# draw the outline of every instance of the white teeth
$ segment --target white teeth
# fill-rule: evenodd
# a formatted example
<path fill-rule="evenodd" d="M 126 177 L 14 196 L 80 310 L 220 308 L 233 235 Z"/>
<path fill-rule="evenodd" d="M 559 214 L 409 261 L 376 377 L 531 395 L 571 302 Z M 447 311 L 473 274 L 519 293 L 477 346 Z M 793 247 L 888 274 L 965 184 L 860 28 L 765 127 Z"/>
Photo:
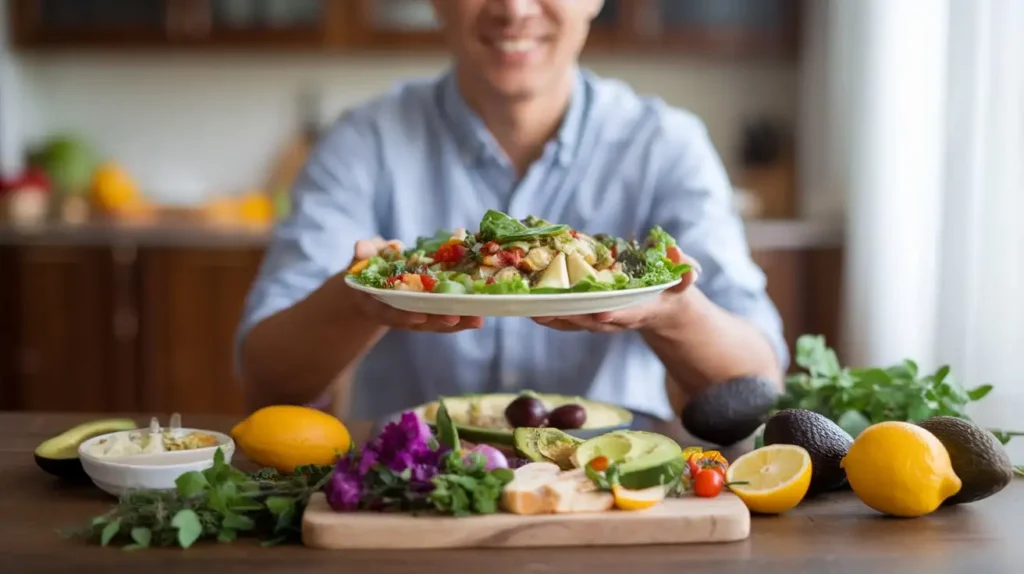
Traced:
<path fill-rule="evenodd" d="M 497 47 L 502 51 L 512 53 L 520 53 L 527 52 L 535 48 L 537 44 L 536 40 L 524 39 L 516 40 L 501 41 L 497 43 Z"/>

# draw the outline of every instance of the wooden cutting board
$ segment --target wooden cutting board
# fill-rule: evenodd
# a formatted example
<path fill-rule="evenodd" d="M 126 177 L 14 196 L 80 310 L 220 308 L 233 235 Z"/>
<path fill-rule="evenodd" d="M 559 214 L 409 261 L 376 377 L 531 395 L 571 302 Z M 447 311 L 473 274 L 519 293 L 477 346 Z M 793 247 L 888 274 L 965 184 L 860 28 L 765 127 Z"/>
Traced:
<path fill-rule="evenodd" d="M 417 517 L 405 514 L 339 513 L 330 509 L 322 493 L 315 494 L 303 515 L 302 536 L 305 546 L 323 549 L 406 549 L 485 548 L 636 545 L 729 542 L 749 537 L 750 511 L 734 494 L 726 492 L 713 499 L 690 497 L 668 499 L 648 510 L 523 516 L 506 513 L 462 518 L 444 517 Z"/>

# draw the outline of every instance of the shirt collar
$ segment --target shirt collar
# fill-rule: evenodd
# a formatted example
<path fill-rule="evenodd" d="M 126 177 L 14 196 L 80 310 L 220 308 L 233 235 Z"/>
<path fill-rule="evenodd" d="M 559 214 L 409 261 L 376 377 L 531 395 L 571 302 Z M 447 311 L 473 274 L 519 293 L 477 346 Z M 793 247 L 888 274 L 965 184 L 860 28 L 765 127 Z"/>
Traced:
<path fill-rule="evenodd" d="M 440 85 L 440 106 L 447 123 L 452 127 L 462 152 L 470 159 L 476 160 L 486 155 L 504 157 L 500 147 L 479 116 L 468 104 L 458 90 L 456 76 L 454 70 L 449 70 L 442 79 Z M 558 147 L 558 161 L 564 165 L 574 157 L 581 136 L 587 104 L 586 78 L 583 72 L 577 68 L 574 73 L 574 87 L 569 107 L 553 140 Z"/>

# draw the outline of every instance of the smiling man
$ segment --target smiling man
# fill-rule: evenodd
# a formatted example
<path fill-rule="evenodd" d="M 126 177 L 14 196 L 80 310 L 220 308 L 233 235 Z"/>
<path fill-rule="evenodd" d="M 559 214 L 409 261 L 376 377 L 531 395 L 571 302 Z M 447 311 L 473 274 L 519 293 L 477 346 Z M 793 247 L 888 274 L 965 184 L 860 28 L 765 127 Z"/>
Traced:
<path fill-rule="evenodd" d="M 752 375 L 779 381 L 789 359 L 778 314 L 765 291 L 765 276 L 750 258 L 741 221 L 731 208 L 729 180 L 699 118 L 633 92 L 626 84 L 582 70 L 576 63 L 592 22 L 603 6 L 599 0 L 435 0 L 434 5 L 453 57 L 453 67 L 437 79 L 404 83 L 367 104 L 346 112 L 320 143 L 296 185 L 293 214 L 277 227 L 260 273 L 249 295 L 238 337 L 238 359 L 251 405 L 313 401 L 341 373 L 354 374 L 353 417 L 377 418 L 442 395 L 523 389 L 589 396 L 667 420 L 673 418 L 664 381 L 685 397 L 732 377 Z M 399 312 L 345 286 L 342 273 L 353 258 L 374 255 L 386 237 L 405 241 L 478 222 L 488 208 L 521 218 L 531 214 L 586 230 L 630 237 L 658 224 L 677 238 L 684 253 L 700 270 L 650 304 L 609 314 L 542 319 L 429 316 Z"/>

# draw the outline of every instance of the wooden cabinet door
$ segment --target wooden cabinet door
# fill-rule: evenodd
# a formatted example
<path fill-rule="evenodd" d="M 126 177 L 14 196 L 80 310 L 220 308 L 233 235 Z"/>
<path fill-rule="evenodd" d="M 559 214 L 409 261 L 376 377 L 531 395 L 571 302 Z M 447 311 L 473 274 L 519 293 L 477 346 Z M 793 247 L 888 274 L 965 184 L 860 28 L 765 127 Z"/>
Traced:
<path fill-rule="evenodd" d="M 16 249 L 13 281 L 18 339 L 14 356 L 17 390 L 11 398 L 15 408 L 30 410 L 100 412 L 137 410 L 135 360 L 130 298 L 133 287 L 131 266 L 120 261 L 117 251 L 102 247 L 60 246 L 23 246 Z"/>
<path fill-rule="evenodd" d="M 189 0 L 13 0 L 11 18 L 16 45 L 33 47 L 50 46 L 76 47 L 102 45 L 116 47 L 163 44 L 171 41 L 171 31 L 180 16 L 180 11 Z"/>
<path fill-rule="evenodd" d="M 141 388 L 143 408 L 148 411 L 194 413 L 244 414 L 244 399 L 241 386 L 234 373 L 234 335 L 240 319 L 245 297 L 256 274 L 262 257 L 262 250 L 205 248 L 201 249 L 145 249 L 140 256 L 140 270 L 142 281 L 141 323 L 144 369 Z"/>

